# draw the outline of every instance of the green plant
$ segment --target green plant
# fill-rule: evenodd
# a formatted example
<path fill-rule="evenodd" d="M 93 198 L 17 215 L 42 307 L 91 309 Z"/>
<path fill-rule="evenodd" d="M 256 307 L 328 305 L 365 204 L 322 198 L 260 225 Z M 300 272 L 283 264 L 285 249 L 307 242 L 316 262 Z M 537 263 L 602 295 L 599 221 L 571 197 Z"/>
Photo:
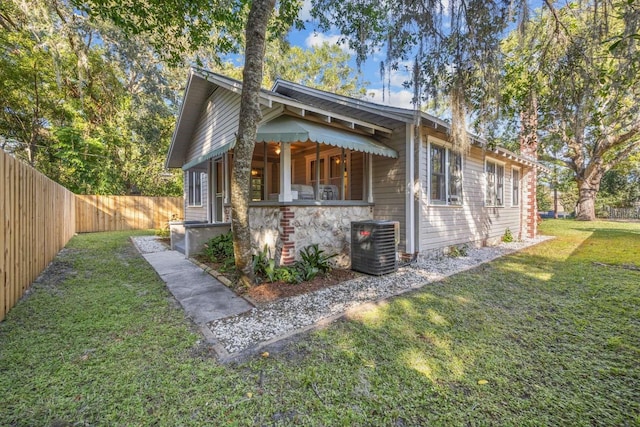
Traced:
<path fill-rule="evenodd" d="M 275 277 L 275 260 L 270 258 L 270 253 L 269 249 L 266 244 L 261 252 L 260 250 L 252 259 L 252 264 L 255 275 L 261 277 L 265 277 L 268 281 L 269 277 Z"/>
<path fill-rule="evenodd" d="M 465 245 L 459 247 L 454 245 L 449 247 L 447 252 L 448 256 L 452 258 L 463 257 L 467 256 L 468 252 L 467 251 L 467 246 Z"/>
<path fill-rule="evenodd" d="M 262 251 L 253 256 L 253 267 L 256 277 L 261 278 L 268 283 L 279 281 L 287 283 L 300 283 L 303 279 L 295 266 L 293 267 L 289 267 L 285 266 L 277 267 L 275 259 L 270 257 L 270 250 L 266 244 Z"/>
<path fill-rule="evenodd" d="M 298 283 L 313 280 L 320 273 L 327 273 L 332 268 L 329 260 L 338 255 L 336 254 L 326 255 L 323 250 L 320 250 L 317 244 L 305 247 L 300 253 L 302 259 L 291 266 L 283 266 L 277 267 L 275 259 L 271 258 L 270 252 L 267 245 L 253 257 L 253 268 L 256 276 L 269 283 L 280 281 L 287 283 Z"/>
<path fill-rule="evenodd" d="M 336 254 L 325 255 L 324 251 L 319 248 L 318 244 L 312 244 L 302 249 L 300 253 L 301 260 L 296 263 L 296 266 L 300 272 L 305 281 L 311 280 L 316 277 L 320 273 L 328 273 L 331 269 L 330 260 L 338 255 Z"/>
<path fill-rule="evenodd" d="M 508 228 L 506 228 L 503 236 L 502 237 L 502 241 L 506 243 L 509 243 L 514 241 L 514 238 L 510 229 Z"/>
<path fill-rule="evenodd" d="M 168 224 L 167 224 L 161 228 L 155 230 L 155 235 L 163 239 L 169 238 L 170 236 L 170 230 Z"/>
<path fill-rule="evenodd" d="M 161 238 L 165 239 L 170 237 L 170 222 L 179 220 L 178 216 L 176 214 L 172 214 L 169 220 L 170 221 L 165 222 L 161 228 L 155 230 L 155 235 Z"/>
<path fill-rule="evenodd" d="M 229 232 L 210 239 L 204 246 L 203 254 L 212 261 L 223 262 L 229 258 L 234 259 L 234 255 L 232 233 Z"/>
<path fill-rule="evenodd" d="M 299 269 L 296 268 L 296 266 L 284 266 L 276 268 L 275 272 L 276 280 L 291 284 L 297 284 L 303 281 L 309 279 L 304 279 L 301 275 Z"/>

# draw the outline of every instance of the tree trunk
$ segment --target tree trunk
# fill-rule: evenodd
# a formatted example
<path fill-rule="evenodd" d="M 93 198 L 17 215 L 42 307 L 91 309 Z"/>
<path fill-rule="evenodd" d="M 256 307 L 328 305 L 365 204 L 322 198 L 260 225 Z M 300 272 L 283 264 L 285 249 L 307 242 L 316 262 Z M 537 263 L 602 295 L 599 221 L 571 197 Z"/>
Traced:
<path fill-rule="evenodd" d="M 254 275 L 252 263 L 252 250 L 248 206 L 250 198 L 250 184 L 251 162 L 255 145 L 257 126 L 262 117 L 260 108 L 259 95 L 262 79 L 267 25 L 272 12 L 275 6 L 275 0 L 253 0 L 249 14 L 246 29 L 245 64 L 243 74 L 243 83 L 240 108 L 238 133 L 234 151 L 231 181 L 231 198 L 233 242 L 236 267 L 240 273 L 240 279 L 243 285 L 251 287 L 254 283 Z"/>
<path fill-rule="evenodd" d="M 576 219 L 583 221 L 592 221 L 596 219 L 595 210 L 595 200 L 598 192 L 602 174 L 590 179 L 579 179 L 577 180 L 579 192 L 579 197 L 576 206 Z"/>

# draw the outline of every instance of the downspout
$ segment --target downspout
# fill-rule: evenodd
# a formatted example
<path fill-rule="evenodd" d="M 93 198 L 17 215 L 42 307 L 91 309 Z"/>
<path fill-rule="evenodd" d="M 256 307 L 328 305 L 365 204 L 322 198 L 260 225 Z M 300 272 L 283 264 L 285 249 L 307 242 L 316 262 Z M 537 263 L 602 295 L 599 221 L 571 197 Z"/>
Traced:
<path fill-rule="evenodd" d="M 412 255 L 415 251 L 415 233 L 414 229 L 415 223 L 415 190 L 414 186 L 415 168 L 414 136 L 415 132 L 415 128 L 414 124 L 407 124 L 405 133 L 406 145 L 405 153 L 407 157 L 405 162 L 406 168 L 406 207 L 405 211 L 406 215 L 405 222 L 405 252 Z"/>
<path fill-rule="evenodd" d="M 417 223 L 419 217 L 416 213 L 416 206 L 420 206 L 416 202 L 416 149 L 420 147 L 420 143 L 416 144 L 420 137 L 421 111 L 421 103 L 420 68 L 416 57 L 413 68 L 414 102 L 414 114 L 413 123 L 406 125 L 406 174 L 406 222 L 405 226 L 406 240 L 405 251 L 413 260 L 417 253 L 416 245 L 418 228 Z M 422 55 L 422 47 L 419 54 Z"/>

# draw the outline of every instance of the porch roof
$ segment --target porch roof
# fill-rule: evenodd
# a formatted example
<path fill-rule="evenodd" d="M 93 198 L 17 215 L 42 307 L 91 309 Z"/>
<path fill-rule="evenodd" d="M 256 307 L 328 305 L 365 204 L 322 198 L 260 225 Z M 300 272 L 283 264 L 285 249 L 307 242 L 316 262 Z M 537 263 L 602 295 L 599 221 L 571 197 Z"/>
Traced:
<path fill-rule="evenodd" d="M 399 157 L 397 152 L 372 138 L 345 130 L 333 127 L 327 126 L 285 115 L 276 118 L 259 126 L 256 139 L 256 142 L 280 142 L 284 143 L 299 142 L 311 142 L 322 143 L 352 150 L 394 158 Z"/>
<path fill-rule="evenodd" d="M 182 170 L 187 170 L 192 168 L 212 158 L 217 157 L 225 153 L 234 148 L 235 144 L 235 139 L 228 143 L 214 149 L 210 151 L 203 155 L 199 156 L 182 166 Z"/>
<path fill-rule="evenodd" d="M 259 126 L 257 131 L 256 142 L 277 142 L 286 143 L 311 141 L 367 153 L 394 158 L 398 158 L 397 152 L 372 138 L 337 128 L 323 125 L 285 115 L 276 118 Z M 235 140 L 216 148 L 196 158 L 182 166 L 182 170 L 188 170 L 212 158 L 217 157 L 234 148 Z"/>

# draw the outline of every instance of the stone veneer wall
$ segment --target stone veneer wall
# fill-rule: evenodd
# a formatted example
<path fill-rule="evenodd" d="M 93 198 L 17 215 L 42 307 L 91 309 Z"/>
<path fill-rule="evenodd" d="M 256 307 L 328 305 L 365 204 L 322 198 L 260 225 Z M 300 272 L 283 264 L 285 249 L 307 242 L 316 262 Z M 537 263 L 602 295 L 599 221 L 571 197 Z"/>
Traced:
<path fill-rule="evenodd" d="M 352 221 L 369 220 L 373 218 L 373 208 L 369 206 L 301 206 L 290 205 L 286 206 L 250 206 L 250 224 L 254 247 L 262 249 L 266 244 L 270 251 L 270 255 L 278 260 L 281 265 L 293 264 L 299 257 L 299 251 L 305 247 L 315 243 L 328 254 L 337 253 L 338 257 L 334 258 L 337 266 L 344 268 L 350 267 L 350 227 Z"/>

